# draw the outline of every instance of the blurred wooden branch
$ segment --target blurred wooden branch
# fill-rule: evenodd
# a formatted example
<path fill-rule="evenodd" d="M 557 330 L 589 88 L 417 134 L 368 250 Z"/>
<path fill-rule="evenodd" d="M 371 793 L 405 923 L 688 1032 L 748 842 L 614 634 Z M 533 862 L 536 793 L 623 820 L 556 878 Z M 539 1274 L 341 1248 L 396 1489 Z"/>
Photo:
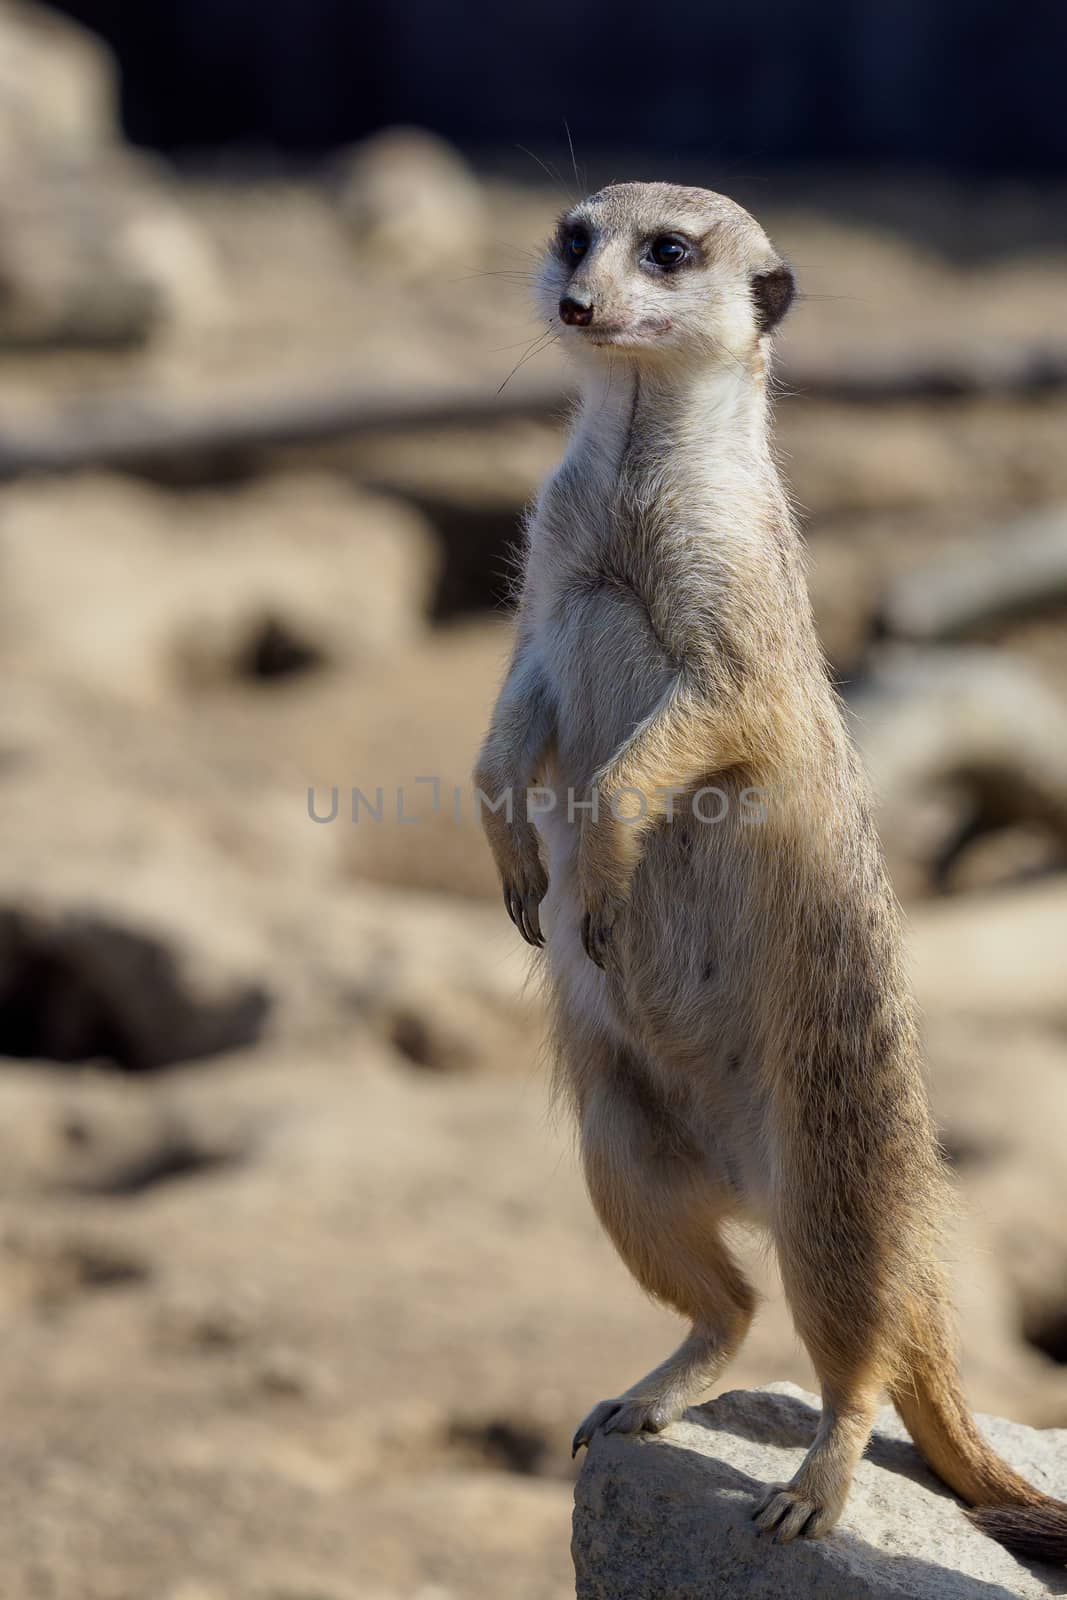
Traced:
<path fill-rule="evenodd" d="M 894 357 L 863 358 L 861 353 L 854 362 L 807 360 L 804 365 L 783 363 L 779 376 L 784 390 L 819 399 L 859 404 L 884 404 L 899 401 L 948 400 L 987 396 L 1025 398 L 1067 387 L 1067 346 L 992 344 L 976 346 L 959 352 L 916 359 L 914 348 L 904 350 Z"/>
<path fill-rule="evenodd" d="M 510 384 L 502 393 L 470 386 L 384 396 L 366 381 L 302 394 L 289 393 L 266 399 L 237 399 L 171 410 L 139 393 L 118 394 L 43 426 L 17 429 L 0 424 L 0 480 L 33 473 L 58 473 L 97 467 L 148 471 L 180 468 L 182 464 L 244 459 L 277 449 L 313 445 L 356 435 L 399 429 L 431 428 L 453 424 L 482 424 L 517 416 L 549 416 L 564 409 L 569 395 L 558 379 Z"/>
<path fill-rule="evenodd" d="M 987 834 L 1022 825 L 1039 827 L 1067 853 L 1067 713 L 1061 700 L 1026 663 L 990 647 L 927 648 L 891 643 L 873 652 L 863 676 L 847 689 L 851 724 L 879 800 L 879 829 L 897 883 L 918 894 L 945 888 L 957 861 L 969 844 Z"/>
<path fill-rule="evenodd" d="M 386 395 L 366 381 L 299 393 L 167 407 L 135 390 L 86 401 L 50 422 L 33 426 L 0 423 L 0 480 L 35 473 L 58 473 L 94 468 L 196 474 L 206 463 L 248 463 L 263 452 L 318 444 L 379 431 L 487 424 L 516 417 L 551 418 L 564 413 L 572 392 L 559 377 L 515 377 L 501 392 L 471 385 Z M 780 387 L 789 395 L 859 404 L 882 404 L 907 400 L 943 400 L 981 395 L 1025 396 L 1067 387 L 1067 349 L 998 348 L 971 352 L 965 358 L 918 363 L 910 359 L 842 365 L 782 365 Z"/>
<path fill-rule="evenodd" d="M 900 574 L 892 583 L 885 598 L 879 619 L 881 630 L 891 637 L 925 643 L 956 641 L 979 636 L 1000 625 L 1032 615 L 1049 614 L 1067 606 L 1067 507 L 1061 507 L 997 528 L 984 541 L 970 540 L 961 555 Z"/>

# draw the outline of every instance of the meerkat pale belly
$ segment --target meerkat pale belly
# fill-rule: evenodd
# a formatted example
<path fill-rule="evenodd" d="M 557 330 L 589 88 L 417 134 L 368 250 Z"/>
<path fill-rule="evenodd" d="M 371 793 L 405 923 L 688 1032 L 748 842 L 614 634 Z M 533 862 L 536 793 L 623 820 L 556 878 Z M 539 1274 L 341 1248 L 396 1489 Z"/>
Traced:
<path fill-rule="evenodd" d="M 548 864 L 549 886 L 542 907 L 546 960 L 561 1009 L 601 1031 L 627 1053 L 633 1072 L 673 1105 L 683 1105 L 708 1154 L 708 1172 L 729 1186 L 731 1207 L 756 1218 L 766 1215 L 770 1182 L 756 1032 L 739 1011 L 736 966 L 750 960 L 747 939 L 736 921 L 735 893 L 726 893 L 731 847 L 726 827 L 713 843 L 703 835 L 706 825 L 682 816 L 655 841 L 619 931 L 620 971 L 608 974 L 586 959 L 578 932 L 581 912 L 580 887 L 575 869 L 577 826 L 560 809 L 536 817 Z M 683 883 L 694 848 L 723 850 L 723 895 L 690 906 L 688 960 L 698 1004 L 684 1009 L 675 1004 L 679 975 L 667 936 L 672 918 L 661 891 L 675 879 Z M 546 790 L 565 783 L 565 777 L 551 761 L 543 774 Z M 641 953 L 638 963 L 625 959 L 631 948 Z M 699 1067 L 699 1079 L 693 1080 L 687 1068 Z"/>
<path fill-rule="evenodd" d="M 547 852 L 549 885 L 543 905 L 545 926 L 558 935 L 548 943 L 547 959 L 563 984 L 577 976 L 576 991 L 595 999 L 592 1007 L 623 1030 L 627 1020 L 614 1009 L 604 973 L 571 960 L 568 935 L 580 897 L 575 856 L 582 822 L 590 813 L 592 786 L 599 771 L 666 699 L 679 676 L 655 635 L 637 596 L 607 590 L 580 575 L 563 594 L 549 595 L 547 603 L 535 592 L 530 595 L 531 615 L 540 620 L 531 645 L 546 677 L 557 723 L 553 748 L 542 773 L 544 796 L 534 808 L 534 820 Z M 662 874 L 639 870 L 628 922 L 641 922 L 649 944 L 656 948 L 658 920 L 676 917 L 676 899 L 659 894 Z M 695 841 L 693 817 L 684 813 L 685 797 L 679 797 L 680 812 L 675 829 L 657 842 L 664 866 L 672 858 L 683 875 Z M 626 797 L 629 810 L 640 808 L 647 796 Z M 630 995 L 631 1006 L 639 1004 L 640 996 Z M 608 797 L 598 796 L 597 804 L 608 805 Z M 698 841 L 705 852 L 709 841 Z"/>
<path fill-rule="evenodd" d="M 589 1413 L 575 1433 L 575 1449 L 600 1432 L 664 1428 L 720 1376 L 746 1333 L 756 1301 L 721 1226 L 739 1213 L 755 1217 L 772 1235 L 794 1319 L 819 1376 L 824 1411 L 811 1447 L 790 1483 L 770 1486 L 753 1511 L 756 1525 L 782 1542 L 827 1533 L 839 1517 L 885 1387 L 934 1470 L 973 1507 L 986 1531 L 1030 1554 L 1067 1560 L 1067 1508 L 1031 1487 L 996 1457 L 971 1420 L 961 1391 L 939 1252 L 945 1181 L 925 1090 L 898 918 L 871 820 L 870 802 L 824 667 L 807 594 L 801 545 L 770 449 L 765 376 L 768 340 L 792 300 L 792 276 L 757 223 L 734 203 L 704 190 L 641 184 L 609 187 L 564 215 L 543 272 L 543 307 L 583 372 L 581 406 L 564 461 L 530 516 L 514 655 L 477 768 L 478 791 L 496 799 L 482 815 L 513 923 L 544 954 L 562 1088 L 576 1115 L 589 1197 L 621 1257 L 644 1289 L 689 1319 L 691 1333 L 659 1367 Z M 552 791 L 552 809 L 520 804 L 531 785 Z M 766 792 L 766 815 L 746 813 L 745 795 Z M 692 807 L 709 784 L 719 793 L 711 811 Z M 583 809 L 595 780 L 599 810 Z"/>
<path fill-rule="evenodd" d="M 548 857 L 549 888 L 542 906 L 544 928 L 551 933 L 547 955 L 556 982 L 572 1006 L 611 1030 L 621 1041 L 627 1037 L 627 1024 L 614 1002 L 604 974 L 585 960 L 578 937 L 579 899 L 575 859 L 580 823 L 588 811 L 591 786 L 596 773 L 668 692 L 674 675 L 635 597 L 599 586 L 592 563 L 586 571 L 568 573 L 568 584 L 543 595 L 534 590 L 530 597 L 534 652 L 544 671 L 557 720 L 553 752 L 542 773 L 550 810 L 537 809 L 533 818 Z"/>
<path fill-rule="evenodd" d="M 545 596 L 531 595 L 536 652 L 544 667 L 556 709 L 556 767 L 567 788 L 559 796 L 565 804 L 568 789 L 584 799 L 594 775 L 609 761 L 644 718 L 652 714 L 670 689 L 678 674 L 654 635 L 646 613 L 637 595 L 598 583 L 595 573 L 578 571 L 566 586 Z"/>

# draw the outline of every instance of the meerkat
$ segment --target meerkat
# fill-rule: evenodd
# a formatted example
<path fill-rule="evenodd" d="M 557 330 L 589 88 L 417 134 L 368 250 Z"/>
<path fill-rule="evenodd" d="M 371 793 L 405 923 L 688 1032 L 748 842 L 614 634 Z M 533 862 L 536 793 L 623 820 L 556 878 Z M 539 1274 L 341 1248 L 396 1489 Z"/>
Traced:
<path fill-rule="evenodd" d="M 938 1243 L 948 1192 L 925 1090 L 897 911 L 883 865 L 867 791 L 815 634 L 799 537 L 771 450 L 768 403 L 769 341 L 794 297 L 793 274 L 756 221 L 733 201 L 704 189 L 638 183 L 609 186 L 564 214 L 540 275 L 540 305 L 581 373 L 581 400 L 566 454 L 529 515 L 514 653 L 474 776 L 509 915 L 542 960 L 553 1009 L 559 1084 L 576 1113 L 582 1163 L 593 1206 L 620 1255 L 645 1290 L 689 1319 L 692 1331 L 660 1366 L 590 1412 L 574 1434 L 574 1451 L 600 1433 L 663 1429 L 723 1373 L 752 1320 L 755 1297 L 723 1234 L 731 1220 L 747 1220 L 770 1233 L 796 1325 L 819 1377 L 823 1411 L 810 1450 L 790 1482 L 769 1486 L 752 1515 L 779 1542 L 826 1534 L 837 1521 L 886 1388 L 925 1458 L 993 1536 L 1026 1555 L 1067 1559 L 1067 1507 L 1036 1491 L 996 1456 L 974 1425 L 962 1394 Z"/>

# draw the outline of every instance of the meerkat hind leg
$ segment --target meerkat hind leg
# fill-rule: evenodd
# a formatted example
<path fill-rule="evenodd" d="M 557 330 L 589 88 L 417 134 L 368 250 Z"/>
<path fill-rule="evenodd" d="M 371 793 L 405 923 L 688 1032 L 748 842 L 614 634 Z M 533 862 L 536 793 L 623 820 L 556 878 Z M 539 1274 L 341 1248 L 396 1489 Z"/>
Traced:
<path fill-rule="evenodd" d="M 776 1542 L 786 1543 L 797 1537 L 819 1537 L 832 1529 L 841 1514 L 850 1488 L 854 1469 L 869 1439 L 880 1396 L 880 1385 L 871 1385 L 849 1392 L 823 1383 L 823 1410 L 816 1438 L 791 1482 L 770 1485 L 756 1507 L 752 1517 L 761 1531 L 773 1534 Z"/>
<path fill-rule="evenodd" d="M 790 1483 L 770 1486 L 752 1513 L 757 1526 L 783 1543 L 798 1537 L 817 1537 L 830 1531 L 844 1509 L 856 1465 L 868 1443 L 887 1374 L 883 1359 L 883 1316 L 879 1316 L 878 1295 L 862 1285 L 860 1272 L 835 1284 L 830 1263 L 821 1271 L 809 1260 L 801 1267 L 802 1253 L 796 1242 L 778 1240 L 783 1280 L 797 1327 L 820 1380 L 822 1413 L 813 1443 Z"/>
<path fill-rule="evenodd" d="M 580 1425 L 572 1443 L 575 1451 L 597 1432 L 659 1431 L 677 1418 L 722 1373 L 746 1334 L 755 1306 L 755 1295 L 722 1239 L 723 1193 L 692 1153 L 669 1154 L 656 1147 L 645 1108 L 629 1099 L 621 1083 L 615 1087 L 609 1117 L 588 1115 L 583 1124 L 583 1160 L 593 1205 L 623 1259 L 645 1291 L 692 1320 L 692 1332 L 671 1356 L 620 1396 L 598 1403 Z"/>

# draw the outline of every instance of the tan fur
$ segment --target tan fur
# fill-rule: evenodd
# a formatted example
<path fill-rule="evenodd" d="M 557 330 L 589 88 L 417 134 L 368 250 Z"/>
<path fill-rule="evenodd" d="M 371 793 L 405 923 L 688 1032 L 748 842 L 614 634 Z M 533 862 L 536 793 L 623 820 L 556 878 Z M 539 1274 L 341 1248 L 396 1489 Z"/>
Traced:
<path fill-rule="evenodd" d="M 561 331 L 583 374 L 582 400 L 567 454 L 531 514 L 515 651 L 475 776 L 490 802 L 511 790 L 514 809 L 483 812 L 510 914 L 531 944 L 545 944 L 545 973 L 554 1005 L 560 1084 L 578 1116 L 583 1164 L 595 1210 L 639 1283 L 693 1323 L 681 1349 L 621 1396 L 599 1404 L 577 1430 L 575 1448 L 598 1431 L 663 1427 L 719 1375 L 747 1330 L 754 1298 L 722 1238 L 732 1218 L 757 1222 L 773 1237 L 793 1314 L 821 1381 L 824 1413 L 811 1450 L 790 1485 L 771 1487 L 754 1516 L 781 1540 L 826 1532 L 838 1518 L 885 1386 L 935 1470 L 971 1504 L 1039 1508 L 1019 1535 L 1033 1552 L 1037 1514 L 1055 1552 L 1053 1505 L 1017 1477 L 983 1444 L 961 1397 L 937 1252 L 946 1191 L 923 1082 L 898 926 L 861 775 L 817 646 L 800 545 L 770 449 L 765 375 L 767 330 L 788 299 L 787 271 L 755 220 L 721 195 L 663 185 L 622 185 L 600 192 L 564 218 L 541 280 L 546 318 L 568 296 L 589 318 Z M 722 821 L 698 821 L 692 802 L 709 785 L 726 800 Z M 662 234 L 682 240 L 689 255 L 667 270 L 652 257 Z M 554 809 L 524 801 L 535 783 L 556 795 Z M 991 1532 L 1011 1543 L 1010 1513 Z"/>

